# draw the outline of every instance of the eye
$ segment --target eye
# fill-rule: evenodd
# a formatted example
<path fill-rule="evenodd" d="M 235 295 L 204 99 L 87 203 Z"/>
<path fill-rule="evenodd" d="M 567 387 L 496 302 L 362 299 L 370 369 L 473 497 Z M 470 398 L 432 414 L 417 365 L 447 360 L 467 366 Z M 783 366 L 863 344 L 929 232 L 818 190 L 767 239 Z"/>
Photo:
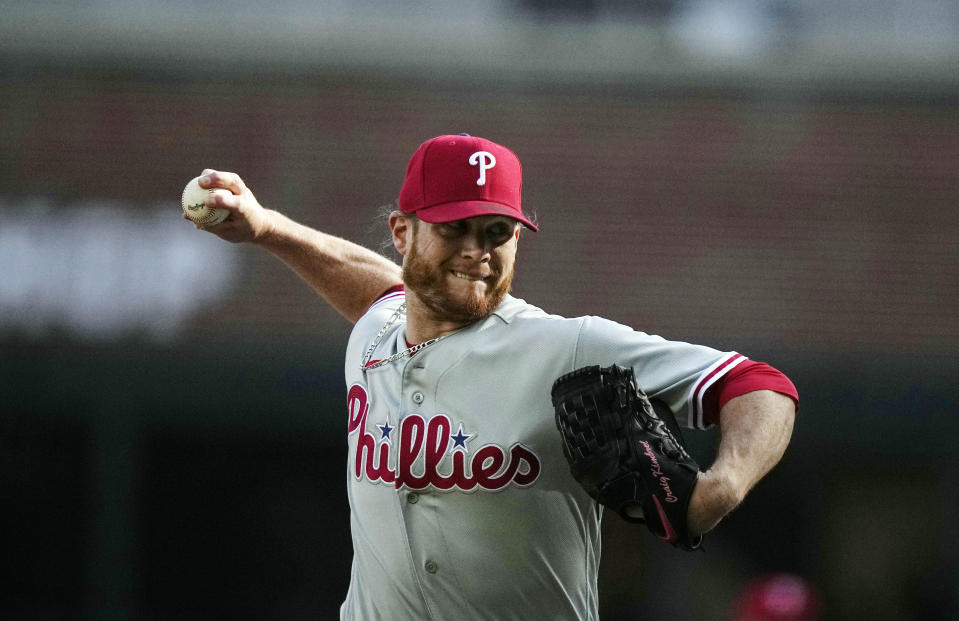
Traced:
<path fill-rule="evenodd" d="M 439 224 L 439 230 L 442 235 L 448 237 L 453 237 L 461 235 L 466 231 L 467 225 L 463 220 L 450 222 Z"/>
<path fill-rule="evenodd" d="M 509 240 L 513 233 L 515 225 L 511 222 L 499 221 L 492 224 L 486 228 L 486 235 L 488 239 L 498 245 L 504 243 Z"/>

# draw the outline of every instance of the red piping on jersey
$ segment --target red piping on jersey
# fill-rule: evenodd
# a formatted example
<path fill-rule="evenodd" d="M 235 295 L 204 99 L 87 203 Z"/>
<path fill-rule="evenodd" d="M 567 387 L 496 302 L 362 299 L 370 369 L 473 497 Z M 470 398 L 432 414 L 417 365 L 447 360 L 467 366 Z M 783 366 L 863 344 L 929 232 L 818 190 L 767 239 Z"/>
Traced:
<path fill-rule="evenodd" d="M 799 400 L 798 391 L 792 381 L 784 374 L 767 363 L 743 359 L 704 390 L 701 403 L 704 425 L 717 424 L 719 417 L 719 412 L 726 403 L 735 397 L 758 390 L 771 390 L 788 396 L 795 402 L 798 408 Z"/>
<path fill-rule="evenodd" d="M 708 411 L 709 402 L 704 403 L 704 399 L 716 382 L 720 382 L 727 372 L 737 365 L 747 360 L 746 356 L 736 353 L 732 353 L 726 359 L 722 360 L 711 370 L 707 372 L 694 388 L 690 401 L 693 417 L 691 422 L 697 427 L 702 427 L 710 423 L 710 419 L 714 418 L 718 421 L 718 413 Z"/>
<path fill-rule="evenodd" d="M 369 312 L 373 307 L 389 298 L 390 299 L 399 293 L 404 293 L 404 285 L 400 284 L 392 287 L 385 291 L 379 296 L 374 301 L 368 308 L 366 312 Z"/>

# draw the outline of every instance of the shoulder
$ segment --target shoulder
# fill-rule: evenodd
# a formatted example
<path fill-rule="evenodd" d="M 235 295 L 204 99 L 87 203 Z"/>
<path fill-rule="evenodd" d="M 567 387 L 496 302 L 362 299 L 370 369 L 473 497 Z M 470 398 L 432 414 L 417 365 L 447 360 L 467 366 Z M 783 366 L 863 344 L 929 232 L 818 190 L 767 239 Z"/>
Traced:
<path fill-rule="evenodd" d="M 525 333 L 566 332 L 578 332 L 583 322 L 584 317 L 570 318 L 550 313 L 521 299 L 508 296 L 486 321 L 499 326 L 506 328 L 520 336 Z"/>
<path fill-rule="evenodd" d="M 372 303 L 361 318 L 391 306 L 394 310 L 405 301 L 405 289 L 403 285 L 398 285 L 390 288 L 386 291 Z"/>
<path fill-rule="evenodd" d="M 401 286 L 389 290 L 377 299 L 355 323 L 349 337 L 346 355 L 346 363 L 348 368 L 359 367 L 361 359 L 377 335 L 397 313 L 398 309 L 405 301 L 405 292 Z M 390 332 L 405 324 L 405 316 L 396 316 L 390 327 Z"/>
<path fill-rule="evenodd" d="M 578 340 L 600 343 L 607 342 L 621 342 L 625 340 L 662 342 L 662 337 L 651 335 L 638 331 L 631 327 L 602 317 L 589 315 L 573 317 L 567 317 L 550 313 L 521 299 L 508 296 L 488 320 L 507 327 L 519 337 L 525 334 L 534 334 L 541 338 L 545 335 L 572 335 Z"/>
<path fill-rule="evenodd" d="M 502 322 L 508 324 L 518 321 L 530 321 L 541 322 L 548 326 L 548 322 L 571 321 L 578 321 L 578 319 L 570 319 L 557 315 L 548 313 L 542 309 L 521 299 L 508 295 L 500 305 L 492 314 L 493 317 L 497 318 Z"/>
<path fill-rule="evenodd" d="M 351 333 L 351 341 L 353 335 L 362 335 L 372 329 L 374 333 L 381 328 L 405 301 L 405 291 L 401 286 L 390 289 L 373 302 L 365 312 L 357 321 Z"/>
<path fill-rule="evenodd" d="M 525 317 L 538 317 L 547 315 L 543 310 L 529 303 L 522 299 L 516 298 L 511 295 L 506 295 L 504 299 L 492 314 L 493 316 L 498 318 L 505 323 L 510 323 L 518 318 Z"/>

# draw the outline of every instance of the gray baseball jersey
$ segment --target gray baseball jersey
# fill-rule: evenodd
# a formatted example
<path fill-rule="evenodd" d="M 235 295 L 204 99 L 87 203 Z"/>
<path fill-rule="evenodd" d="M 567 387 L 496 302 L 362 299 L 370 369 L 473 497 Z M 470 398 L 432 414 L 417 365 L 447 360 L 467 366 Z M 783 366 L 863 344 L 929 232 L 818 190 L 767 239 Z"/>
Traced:
<path fill-rule="evenodd" d="M 632 364 L 637 382 L 649 395 L 666 401 L 691 426 L 702 426 L 702 396 L 709 385 L 745 358 L 702 346 L 665 340 L 598 317 L 565 318 L 554 316 L 509 295 L 493 314 L 412 355 L 364 370 L 364 357 L 382 330 L 371 360 L 384 360 L 407 349 L 404 314 L 382 331 L 405 296 L 396 291 L 379 299 L 355 325 L 348 345 L 345 369 L 348 391 L 348 489 L 354 554 L 350 587 L 340 612 L 341 620 L 450 619 L 597 619 L 601 510 L 569 474 L 550 400 L 551 385 L 559 375 L 586 365 Z"/>

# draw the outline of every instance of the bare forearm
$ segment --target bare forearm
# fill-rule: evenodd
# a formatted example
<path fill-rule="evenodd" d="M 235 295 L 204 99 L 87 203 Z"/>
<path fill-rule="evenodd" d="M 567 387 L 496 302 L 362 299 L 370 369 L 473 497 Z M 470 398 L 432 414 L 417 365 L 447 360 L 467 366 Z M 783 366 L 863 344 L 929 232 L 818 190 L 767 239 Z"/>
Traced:
<path fill-rule="evenodd" d="M 391 287 L 402 282 L 401 270 L 398 265 L 371 250 L 344 239 L 329 235 L 297 223 L 277 212 L 266 210 L 271 227 L 252 242 L 269 251 L 285 263 L 325 299 L 330 305 L 351 322 L 355 322 L 378 296 Z"/>
<path fill-rule="evenodd" d="M 743 500 L 747 494 L 782 458 L 791 437 L 795 415 L 795 404 L 789 397 L 772 391 L 761 390 L 742 395 L 730 400 L 720 411 L 720 441 L 715 460 L 709 469 L 701 474 L 690 505 L 689 516 L 690 527 L 695 532 L 705 532 L 711 529 Z"/>
<path fill-rule="evenodd" d="M 201 188 L 226 188 L 230 193 L 212 193 L 205 200 L 208 206 L 228 209 L 231 215 L 223 222 L 205 230 L 227 241 L 235 243 L 252 243 L 268 250 L 284 262 L 299 275 L 335 309 L 350 321 L 355 322 L 378 296 L 403 281 L 400 267 L 373 251 L 343 239 L 331 236 L 297 223 L 276 211 L 264 208 L 239 176 L 234 173 L 205 169 L 199 181 Z"/>

